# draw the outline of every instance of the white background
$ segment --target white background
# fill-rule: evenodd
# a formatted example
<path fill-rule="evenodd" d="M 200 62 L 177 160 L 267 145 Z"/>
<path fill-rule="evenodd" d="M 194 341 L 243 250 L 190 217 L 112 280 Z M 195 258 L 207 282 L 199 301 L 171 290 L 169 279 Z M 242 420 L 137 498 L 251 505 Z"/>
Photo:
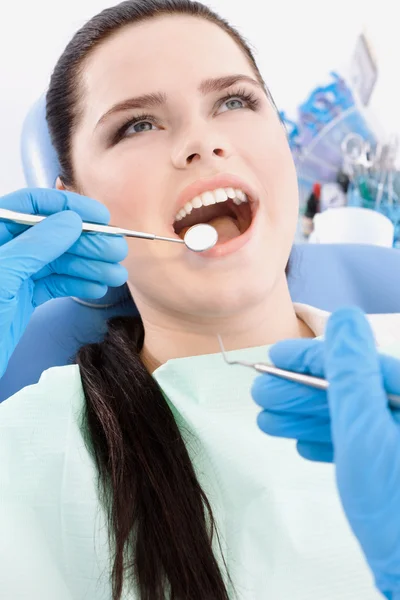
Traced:
<path fill-rule="evenodd" d="M 345 69 L 349 62 L 358 34 L 364 30 L 371 40 L 380 68 L 379 80 L 371 102 L 371 108 L 387 131 L 400 131 L 400 85 L 399 81 L 400 31 L 395 0 L 338 0 L 328 3 L 317 0 L 249 0 L 242 2 L 235 0 L 213 0 L 211 6 L 234 25 L 256 49 L 256 56 L 263 75 L 274 96 L 279 108 L 293 113 L 298 103 L 304 100 L 314 86 L 325 81 L 332 69 Z M 22 0 L 15 2 L 4 0 L 0 7 L 0 195 L 25 186 L 20 160 L 20 133 L 24 118 L 31 105 L 45 90 L 55 63 L 75 31 L 95 14 L 116 2 L 99 0 Z"/>

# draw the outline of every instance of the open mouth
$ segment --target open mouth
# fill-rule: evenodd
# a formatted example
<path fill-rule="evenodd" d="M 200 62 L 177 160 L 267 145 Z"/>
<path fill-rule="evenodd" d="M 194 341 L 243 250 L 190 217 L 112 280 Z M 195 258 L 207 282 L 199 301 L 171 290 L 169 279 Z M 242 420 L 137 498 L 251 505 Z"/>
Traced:
<path fill-rule="evenodd" d="M 218 246 L 244 234 L 250 228 L 253 218 L 253 204 L 251 200 L 242 190 L 230 188 L 220 188 L 213 191 L 208 191 L 196 197 L 185 205 L 176 216 L 173 226 L 175 233 L 183 239 L 187 230 L 194 225 L 201 223 L 207 223 L 213 226 L 217 230 L 218 236 Z"/>

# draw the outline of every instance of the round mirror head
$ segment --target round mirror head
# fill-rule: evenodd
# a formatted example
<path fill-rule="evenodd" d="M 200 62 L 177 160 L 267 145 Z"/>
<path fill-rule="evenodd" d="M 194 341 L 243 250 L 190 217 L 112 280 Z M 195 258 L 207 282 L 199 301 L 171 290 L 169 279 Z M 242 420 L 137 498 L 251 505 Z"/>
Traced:
<path fill-rule="evenodd" d="M 185 233 L 184 238 L 185 245 L 191 250 L 195 252 L 202 252 L 210 249 L 218 242 L 218 234 L 215 228 L 208 224 L 200 223 L 189 228 L 187 232 Z"/>

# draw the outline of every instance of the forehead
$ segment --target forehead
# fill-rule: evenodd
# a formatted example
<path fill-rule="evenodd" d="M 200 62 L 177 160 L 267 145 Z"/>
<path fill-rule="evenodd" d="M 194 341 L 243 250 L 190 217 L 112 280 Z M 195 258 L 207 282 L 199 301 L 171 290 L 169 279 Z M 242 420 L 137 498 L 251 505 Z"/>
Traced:
<path fill-rule="evenodd" d="M 125 27 L 100 45 L 87 60 L 83 74 L 83 83 L 86 102 L 97 113 L 103 113 L 113 103 L 129 97 L 159 91 L 170 93 L 196 90 L 200 81 L 207 78 L 239 73 L 253 75 L 252 69 L 244 52 L 230 36 L 218 26 L 201 18 L 181 15 L 167 15 Z"/>

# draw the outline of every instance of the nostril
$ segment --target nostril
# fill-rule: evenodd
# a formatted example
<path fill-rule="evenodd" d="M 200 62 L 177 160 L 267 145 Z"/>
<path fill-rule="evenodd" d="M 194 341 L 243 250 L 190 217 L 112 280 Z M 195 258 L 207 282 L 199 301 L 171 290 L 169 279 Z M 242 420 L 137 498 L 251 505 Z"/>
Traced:
<path fill-rule="evenodd" d="M 194 154 L 189 155 L 186 160 L 188 165 L 189 164 L 190 164 L 198 154 L 196 153 L 192 153 Z"/>
<path fill-rule="evenodd" d="M 216 148 L 218 149 L 214 149 L 213 154 L 218 155 L 216 156 L 222 157 L 224 153 L 222 149 Z"/>

